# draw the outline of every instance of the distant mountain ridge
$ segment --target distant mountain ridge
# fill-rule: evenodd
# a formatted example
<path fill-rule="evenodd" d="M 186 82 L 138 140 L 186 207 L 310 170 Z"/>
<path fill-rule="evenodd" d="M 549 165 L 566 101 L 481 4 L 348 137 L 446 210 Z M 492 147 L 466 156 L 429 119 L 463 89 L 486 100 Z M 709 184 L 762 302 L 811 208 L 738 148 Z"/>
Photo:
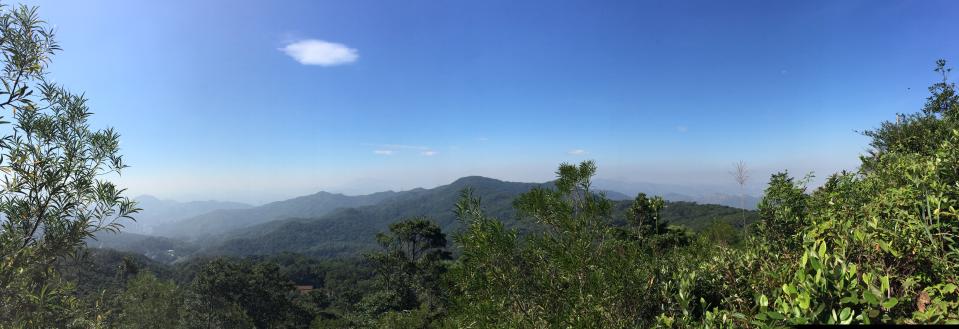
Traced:
<path fill-rule="evenodd" d="M 357 255 L 376 246 L 375 235 L 386 230 L 390 223 L 414 217 L 426 217 L 435 221 L 449 234 L 455 233 L 459 227 L 452 210 L 462 191 L 468 187 L 473 189 L 474 195 L 481 198 L 487 215 L 502 220 L 508 227 L 516 229 L 522 234 L 538 231 L 537 224 L 527 220 L 518 219 L 512 204 L 516 197 L 536 187 L 552 187 L 554 182 L 538 183 L 509 182 L 478 176 L 467 176 L 448 184 L 428 189 L 420 188 L 398 192 L 389 191 L 357 196 L 323 192 L 244 209 L 217 210 L 178 221 L 164 224 L 159 231 L 166 237 L 152 237 L 128 233 L 98 236 L 99 240 L 87 242 L 94 247 L 109 248 L 139 253 L 166 262 L 189 258 L 195 254 L 244 256 L 273 254 L 288 251 L 324 258 Z M 756 219 L 755 212 L 711 204 L 704 205 L 691 202 L 668 202 L 663 214 L 665 220 L 697 230 L 716 220 L 740 226 L 745 214 L 748 223 Z M 616 191 L 597 189 L 595 193 L 603 193 L 615 203 L 614 222 L 622 223 L 624 214 L 633 197 Z"/>
<path fill-rule="evenodd" d="M 429 189 L 417 189 L 401 192 L 376 204 L 359 207 L 337 209 L 321 217 L 311 218 L 302 217 L 268 222 L 240 229 L 223 235 L 202 249 L 201 253 L 232 256 L 265 255 L 288 251 L 306 254 L 317 257 L 331 257 L 354 256 L 361 252 L 375 247 L 375 237 L 377 233 L 385 231 L 390 223 L 414 217 L 426 217 L 436 221 L 445 232 L 452 234 L 460 227 L 453 214 L 453 208 L 463 189 L 472 187 L 474 195 L 481 198 L 483 208 L 489 216 L 500 219 L 509 227 L 517 229 L 522 233 L 536 231 L 538 225 L 528 220 L 518 220 L 512 204 L 516 197 L 538 186 L 551 186 L 552 183 L 530 183 L 508 182 L 477 176 L 471 176 L 459 179 L 449 184 Z M 739 226 L 742 221 L 742 215 L 746 214 L 748 222 L 755 221 L 755 213 L 720 205 L 701 205 L 689 202 L 668 202 L 664 212 L 664 219 L 678 225 L 682 225 L 695 229 L 702 228 L 715 219 Z M 615 201 L 617 216 L 623 216 L 630 200 Z M 623 200 L 623 193 L 609 192 Z"/>
<path fill-rule="evenodd" d="M 289 219 L 261 224 L 232 232 L 224 235 L 225 239 L 215 245 L 208 246 L 202 252 L 210 254 L 239 255 L 259 255 L 290 251 L 299 252 L 320 257 L 355 256 L 358 250 L 368 250 L 374 243 L 376 234 L 386 229 L 390 223 L 413 217 L 427 217 L 437 222 L 445 232 L 451 232 L 455 223 L 452 210 L 462 190 L 468 187 L 473 189 L 475 195 L 480 196 L 489 215 L 500 218 L 514 218 L 512 202 L 518 195 L 538 186 L 544 186 L 550 183 L 529 183 L 507 182 L 479 176 L 467 176 L 448 184 L 429 189 L 419 188 L 398 193 L 392 198 L 383 201 L 379 204 L 353 208 L 342 208 L 321 217 Z"/>
<path fill-rule="evenodd" d="M 492 184 L 511 184 L 516 193 L 509 193 L 511 198 L 536 186 L 551 184 L 551 182 L 541 183 L 507 182 L 480 176 L 466 176 L 449 184 L 430 189 L 418 188 L 401 192 L 389 191 L 353 196 L 322 191 L 313 194 L 275 202 L 256 207 L 238 204 L 233 208 L 218 209 L 173 221 L 166 221 L 155 227 L 149 232 L 130 230 L 137 233 L 144 233 L 187 240 L 223 237 L 224 233 L 247 228 L 277 220 L 290 219 L 316 219 L 331 213 L 338 209 L 343 209 L 370 206 L 396 198 L 402 201 L 430 191 L 439 190 L 447 190 L 452 187 L 481 186 Z M 640 191 L 652 195 L 662 195 L 666 200 L 693 202 L 705 204 L 717 204 L 736 207 L 743 201 L 747 209 L 754 209 L 753 205 L 758 202 L 758 198 L 747 196 L 744 201 L 737 196 L 715 193 L 697 197 L 676 193 L 661 193 L 666 185 L 638 183 L 623 183 L 617 184 L 613 181 L 596 180 L 597 192 L 605 193 L 610 200 L 631 200 L 640 188 L 647 187 L 650 191 Z M 459 191 L 446 191 L 450 194 L 435 197 L 454 200 Z M 422 204 L 432 200 L 421 200 Z"/>
<path fill-rule="evenodd" d="M 135 198 L 141 211 L 134 215 L 135 221 L 122 221 L 126 232 L 145 234 L 154 234 L 154 230 L 163 224 L 180 220 L 217 210 L 226 209 L 244 209 L 252 207 L 251 205 L 237 202 L 217 201 L 213 200 L 207 201 L 198 201 L 182 202 L 170 200 L 165 200 L 149 195 L 142 195 Z"/>
<path fill-rule="evenodd" d="M 595 179 L 594 184 L 597 188 L 634 196 L 641 192 L 650 195 L 658 195 L 669 201 L 678 201 L 695 202 L 701 204 L 715 204 L 754 210 L 762 197 L 734 192 L 735 187 L 725 188 L 718 186 L 689 186 L 640 182 L 630 182 L 606 179 Z"/>
<path fill-rule="evenodd" d="M 322 216 L 338 208 L 347 208 L 371 205 L 395 196 L 398 192 L 388 191 L 358 196 L 349 196 L 326 192 L 320 192 L 313 194 L 270 203 L 261 206 L 241 209 L 220 209 L 172 222 L 165 223 L 157 228 L 155 234 L 162 236 L 193 239 L 215 235 L 237 229 L 267 222 L 274 220 L 301 217 L 309 218 Z"/>

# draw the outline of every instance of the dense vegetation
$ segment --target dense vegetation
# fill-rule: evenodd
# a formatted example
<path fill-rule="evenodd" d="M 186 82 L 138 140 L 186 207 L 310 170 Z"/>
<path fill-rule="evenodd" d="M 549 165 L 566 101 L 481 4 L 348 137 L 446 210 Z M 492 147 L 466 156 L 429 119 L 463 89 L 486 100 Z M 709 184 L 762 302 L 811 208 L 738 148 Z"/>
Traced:
<path fill-rule="evenodd" d="M 351 328 L 556 328 L 713 327 L 777 327 L 809 323 L 959 323 L 959 294 L 957 278 L 959 219 L 959 98 L 944 60 L 934 70 L 941 75 L 920 113 L 904 116 L 865 133 L 873 142 L 858 171 L 832 174 L 821 187 L 809 192 L 805 182 L 785 172 L 772 175 L 758 209 L 758 220 L 741 232 L 730 223 L 750 222 L 730 212 L 694 231 L 676 224 L 680 218 L 708 218 L 710 210 L 642 194 L 627 202 L 615 202 L 593 191 L 591 180 L 597 170 L 595 163 L 561 164 L 554 183 L 527 187 L 516 193 L 487 193 L 483 180 L 466 181 L 473 188 L 443 190 L 444 194 L 409 194 L 407 209 L 366 207 L 345 209 L 350 221 L 391 218 L 381 229 L 367 232 L 377 247 L 360 257 L 322 260 L 289 252 L 240 258 L 193 257 L 170 265 L 141 255 L 83 248 L 86 241 L 102 230 L 119 230 L 116 219 L 134 216 L 138 207 L 106 178 L 124 168 L 115 131 L 90 129 L 85 99 L 43 79 L 51 55 L 59 49 L 47 27 L 29 7 L 3 8 L 0 14 L 0 48 L 4 62 L 0 108 L 14 113 L 9 132 L 0 141 L 4 180 L 0 194 L 0 255 L 0 327 L 23 328 Z M 297 229 L 337 227 L 338 222 L 289 221 L 270 224 Z M 452 209 L 430 208 L 436 197 L 456 203 Z M 457 224 L 430 219 L 446 210 Z"/>

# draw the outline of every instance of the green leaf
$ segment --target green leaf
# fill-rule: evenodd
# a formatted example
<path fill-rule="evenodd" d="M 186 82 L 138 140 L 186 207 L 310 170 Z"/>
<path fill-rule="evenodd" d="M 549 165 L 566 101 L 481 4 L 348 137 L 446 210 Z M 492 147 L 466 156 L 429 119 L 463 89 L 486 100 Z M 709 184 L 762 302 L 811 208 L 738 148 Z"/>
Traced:
<path fill-rule="evenodd" d="M 797 301 L 799 305 L 800 308 L 804 310 L 808 310 L 810 305 L 810 298 L 808 294 L 809 293 L 803 292 L 797 296 Z"/>
<path fill-rule="evenodd" d="M 945 285 L 939 290 L 943 293 L 951 293 L 956 290 L 957 286 L 954 284 L 952 284 L 950 283 Z"/>
<path fill-rule="evenodd" d="M 810 260 L 810 261 L 812 268 L 817 271 L 822 269 L 822 265 L 818 258 L 814 258 Z"/>
<path fill-rule="evenodd" d="M 782 287 L 783 292 L 790 296 L 793 295 L 797 294 L 797 292 L 796 288 L 791 285 L 787 284 L 784 284 Z"/>
<path fill-rule="evenodd" d="M 848 307 L 842 309 L 839 315 L 840 323 L 843 324 L 850 324 L 852 320 L 852 315 L 853 317 L 852 310 Z"/>
<path fill-rule="evenodd" d="M 760 295 L 759 300 L 759 302 L 760 306 L 764 307 L 768 307 L 769 302 L 767 297 L 764 295 Z"/>
<path fill-rule="evenodd" d="M 898 299 L 894 297 L 889 299 L 882 303 L 883 308 L 888 309 L 886 310 L 891 309 L 897 305 L 898 303 Z"/>
<path fill-rule="evenodd" d="M 879 299 L 872 292 L 867 290 L 863 292 L 863 298 L 868 304 L 873 305 L 879 305 Z"/>
<path fill-rule="evenodd" d="M 840 298 L 840 303 L 843 304 L 858 304 L 859 302 L 859 298 L 853 297 L 845 297 L 841 299 Z"/>
<path fill-rule="evenodd" d="M 776 311 L 769 311 L 765 313 L 767 314 L 769 318 L 777 320 L 781 320 L 785 318 L 783 315 Z"/>
<path fill-rule="evenodd" d="M 878 243 L 881 249 L 897 257 L 899 256 L 899 253 L 894 249 L 892 247 L 888 242 L 879 240 Z"/>

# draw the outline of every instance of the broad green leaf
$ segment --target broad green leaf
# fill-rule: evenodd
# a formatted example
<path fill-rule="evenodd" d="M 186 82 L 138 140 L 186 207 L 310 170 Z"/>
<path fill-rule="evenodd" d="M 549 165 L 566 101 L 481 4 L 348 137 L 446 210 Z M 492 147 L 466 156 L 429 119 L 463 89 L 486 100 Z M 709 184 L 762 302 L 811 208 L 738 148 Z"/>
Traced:
<path fill-rule="evenodd" d="M 843 324 L 850 324 L 852 320 L 853 314 L 852 310 L 848 307 L 842 309 L 839 315 L 840 323 Z"/>
<path fill-rule="evenodd" d="M 870 291 L 867 290 L 863 292 L 863 298 L 868 304 L 873 305 L 879 305 L 879 299 Z"/>
<path fill-rule="evenodd" d="M 889 299 L 882 303 L 882 306 L 886 309 L 891 309 L 897 305 L 898 303 L 898 299 L 894 297 L 893 297 Z"/>

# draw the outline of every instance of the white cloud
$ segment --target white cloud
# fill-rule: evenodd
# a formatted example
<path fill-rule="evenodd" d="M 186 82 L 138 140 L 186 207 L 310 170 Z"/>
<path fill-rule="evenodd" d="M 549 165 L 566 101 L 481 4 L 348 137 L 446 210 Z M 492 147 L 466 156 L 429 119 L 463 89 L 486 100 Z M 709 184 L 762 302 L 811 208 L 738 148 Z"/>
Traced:
<path fill-rule="evenodd" d="M 418 153 L 423 156 L 432 156 L 437 155 L 440 153 L 433 148 L 428 146 L 400 144 L 375 144 L 365 143 L 362 145 L 366 146 L 375 147 L 374 154 L 381 155 L 394 155 L 400 153 L 400 150 L 409 150 Z"/>
<path fill-rule="evenodd" d="M 425 146 L 416 145 L 396 144 L 380 144 L 368 143 L 364 143 L 361 145 L 376 147 L 380 149 L 389 149 L 393 150 L 398 149 L 404 149 L 417 150 L 426 151 L 431 149 L 431 147 Z"/>
<path fill-rule="evenodd" d="M 588 152 L 584 151 L 586 150 L 580 149 L 569 150 L 568 154 L 573 155 L 584 155 Z"/>
<path fill-rule="evenodd" d="M 424 150 L 429 150 L 430 148 L 426 146 L 411 145 L 397 144 L 385 144 L 381 147 L 390 148 L 403 149 Z"/>
<path fill-rule="evenodd" d="M 309 65 L 332 66 L 352 63 L 358 59 L 358 51 L 345 45 L 316 39 L 306 39 L 291 43 L 280 49 L 279 50 L 290 56 L 303 65 Z"/>

